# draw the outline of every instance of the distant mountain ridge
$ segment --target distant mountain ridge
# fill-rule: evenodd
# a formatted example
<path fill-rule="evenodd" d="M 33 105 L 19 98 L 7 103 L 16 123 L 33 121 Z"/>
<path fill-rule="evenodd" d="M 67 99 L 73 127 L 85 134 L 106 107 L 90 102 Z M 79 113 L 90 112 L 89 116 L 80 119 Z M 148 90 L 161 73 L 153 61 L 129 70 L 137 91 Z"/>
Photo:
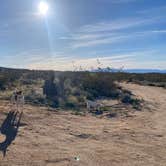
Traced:
<path fill-rule="evenodd" d="M 162 69 L 124 69 L 108 68 L 102 68 L 98 69 L 94 69 L 89 71 L 96 72 L 117 72 L 121 71 L 119 72 L 134 73 L 161 73 L 166 74 L 166 69 L 160 70 Z M 0 71 L 7 71 L 7 70 L 11 71 L 14 70 L 12 71 L 17 70 L 28 71 L 28 69 L 20 69 L 12 68 L 0 67 Z M 38 71 L 40 71 L 39 69 Z"/>
<path fill-rule="evenodd" d="M 161 73 L 166 74 L 166 70 L 154 69 L 119 69 L 111 68 L 113 69 L 109 68 L 102 68 L 98 69 L 94 69 L 93 72 L 119 72 L 134 73 L 141 73 L 139 74 L 143 73 L 141 74 L 146 73 Z"/>
<path fill-rule="evenodd" d="M 125 69 L 124 71 L 131 73 L 162 73 L 166 74 L 166 70 L 154 69 Z"/>

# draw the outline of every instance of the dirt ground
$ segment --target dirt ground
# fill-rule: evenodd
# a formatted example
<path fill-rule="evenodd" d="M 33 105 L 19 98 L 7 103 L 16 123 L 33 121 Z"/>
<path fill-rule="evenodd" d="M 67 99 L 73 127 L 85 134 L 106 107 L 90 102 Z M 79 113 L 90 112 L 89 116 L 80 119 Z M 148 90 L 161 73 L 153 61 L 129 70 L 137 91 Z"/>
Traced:
<path fill-rule="evenodd" d="M 137 111 L 131 114 L 133 116 L 117 118 L 100 118 L 89 115 L 83 116 L 73 115 L 69 112 L 52 112 L 46 111 L 46 108 L 32 106 L 26 105 L 17 134 L 12 138 L 13 140 L 7 148 L 6 155 L 4 158 L 2 153 L 0 153 L 0 166 L 81 166 L 166 166 L 166 90 L 158 87 L 151 87 L 132 84 L 120 84 L 125 88 L 132 91 L 133 94 L 145 101 L 145 105 L 142 111 Z M 4 121 L 9 111 L 8 103 L 4 101 L 0 101 L 0 119 L 1 131 L 4 127 Z M 2 144 L 0 142 L 0 150 L 3 151 Z"/>

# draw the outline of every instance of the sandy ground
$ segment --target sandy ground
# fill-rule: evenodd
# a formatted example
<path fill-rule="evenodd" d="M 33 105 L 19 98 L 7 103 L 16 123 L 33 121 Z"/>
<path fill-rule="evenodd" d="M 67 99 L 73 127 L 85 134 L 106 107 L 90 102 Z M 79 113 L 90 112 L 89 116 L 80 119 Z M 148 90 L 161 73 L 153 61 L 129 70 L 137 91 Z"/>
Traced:
<path fill-rule="evenodd" d="M 7 149 L 6 155 L 4 158 L 1 152 L 0 157 L 0 166 L 18 166 L 16 165 L 25 166 L 165 166 L 166 164 L 166 90 L 156 87 L 143 86 L 132 84 L 122 84 L 124 88 L 131 90 L 133 94 L 145 101 L 145 106 L 142 111 L 133 112 L 131 117 L 111 118 L 98 118 L 90 115 L 80 116 L 73 115 L 68 112 L 49 112 L 44 108 L 28 106 L 25 107 L 18 132 L 15 138 Z M 9 109 L 6 102 L 0 100 L 0 124 L 2 125 Z"/>

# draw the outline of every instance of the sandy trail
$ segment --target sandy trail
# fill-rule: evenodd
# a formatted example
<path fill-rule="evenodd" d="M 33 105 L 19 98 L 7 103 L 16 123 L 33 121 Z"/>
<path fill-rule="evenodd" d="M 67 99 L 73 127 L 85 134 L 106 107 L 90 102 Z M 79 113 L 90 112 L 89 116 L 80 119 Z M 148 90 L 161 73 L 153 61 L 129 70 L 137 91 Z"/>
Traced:
<path fill-rule="evenodd" d="M 0 162 L 0 166 L 48 166 L 126 166 L 166 166 L 166 116 L 166 90 L 161 88 L 136 85 L 134 84 L 122 84 L 124 88 L 131 90 L 133 94 L 145 100 L 147 106 L 140 112 L 133 113 L 132 117 L 124 118 L 114 118 L 110 119 L 106 118 L 97 118 L 90 115 L 84 116 L 77 116 L 67 112 L 49 112 L 44 108 L 29 106 L 27 105 L 24 111 L 23 117 L 21 121 L 22 123 L 16 138 L 8 148 L 7 153 L 4 159 L 1 154 Z M 0 107 L 0 121 L 1 125 L 8 111 L 7 103 L 1 100 Z M 78 161 L 74 160 L 77 155 L 81 159 Z"/>
<path fill-rule="evenodd" d="M 121 84 L 124 88 L 129 90 L 133 92 L 138 98 L 141 98 L 146 101 L 146 106 L 147 104 L 152 112 L 153 109 L 153 114 L 150 116 L 151 120 L 151 121 L 158 131 L 162 131 L 162 129 L 164 133 L 166 130 L 166 90 L 162 88 L 156 87 L 147 86 L 143 86 L 132 84 Z"/>

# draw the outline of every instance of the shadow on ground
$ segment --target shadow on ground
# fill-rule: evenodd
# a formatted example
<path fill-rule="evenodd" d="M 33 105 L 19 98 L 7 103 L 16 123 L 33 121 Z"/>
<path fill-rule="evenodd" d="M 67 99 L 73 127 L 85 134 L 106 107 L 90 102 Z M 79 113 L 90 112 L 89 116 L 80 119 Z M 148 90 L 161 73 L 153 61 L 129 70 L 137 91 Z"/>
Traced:
<path fill-rule="evenodd" d="M 17 135 L 20 124 L 21 119 L 22 115 L 22 112 L 20 115 L 18 112 L 10 111 L 7 115 L 6 119 L 3 122 L 0 128 L 0 130 L 1 134 L 5 135 L 6 138 L 4 142 L 0 143 L 0 151 L 2 151 L 4 157 L 5 157 L 7 149 L 10 145 L 15 139 Z"/>

